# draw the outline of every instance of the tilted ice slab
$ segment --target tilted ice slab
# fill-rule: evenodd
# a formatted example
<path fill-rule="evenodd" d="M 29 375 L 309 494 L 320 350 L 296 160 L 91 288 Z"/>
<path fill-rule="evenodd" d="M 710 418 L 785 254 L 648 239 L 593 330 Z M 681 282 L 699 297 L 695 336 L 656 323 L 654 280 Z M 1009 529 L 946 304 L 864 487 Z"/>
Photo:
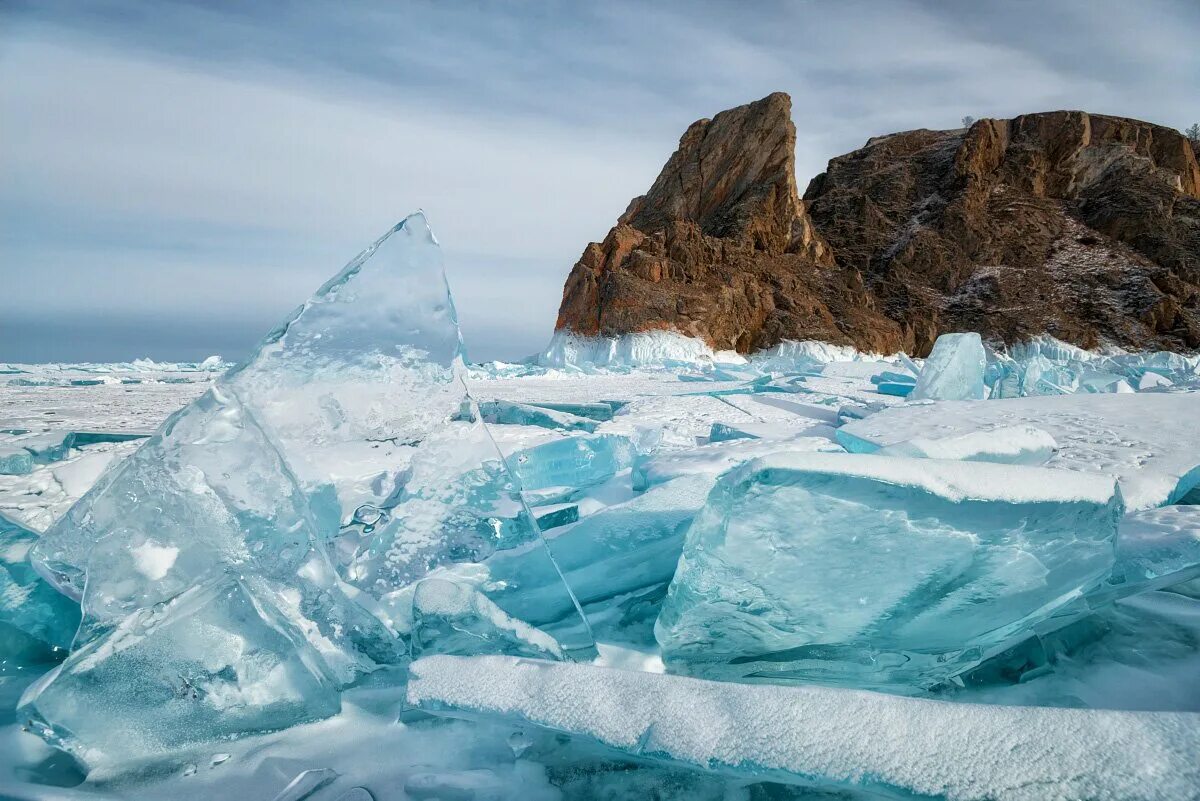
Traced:
<path fill-rule="evenodd" d="M 690 530 L 655 631 L 669 669 L 711 678 L 820 680 L 860 687 L 931 687 L 978 663 L 988 651 L 1022 634 L 1107 578 L 1113 564 L 1117 520 L 1124 511 L 1112 477 L 1010 465 L 841 454 L 777 453 L 748 463 L 722 476 Z"/>
<path fill-rule="evenodd" d="M 1048 432 L 1059 448 L 1045 465 L 1049 467 L 1116 475 L 1128 510 L 1138 510 L 1175 502 L 1200 482 L 1200 426 L 1191 422 L 1200 419 L 1200 393 L 1142 393 L 1131 395 L 1080 394 L 1071 396 L 1018 398 L 960 403 L 912 404 L 889 408 L 862 420 L 850 422 L 838 429 L 837 440 L 849 450 L 862 453 L 916 439 L 942 439 L 977 432 L 986 434 L 1007 427 L 1028 425 Z"/>
<path fill-rule="evenodd" d="M 1200 714 L 1154 713 L 959 704 L 832 688 L 725 684 L 681 677 L 495 656 L 467 658 L 438 656 L 413 662 L 409 670 L 408 701 L 430 712 L 530 724 L 602 744 L 631 757 L 752 779 L 963 801 L 1038 801 L 1049 798 L 1131 801 L 1200 798 Z"/>
<path fill-rule="evenodd" d="M 908 397 L 913 400 L 922 399 L 945 400 L 972 400 L 986 397 L 984 378 L 986 363 L 986 354 L 979 333 L 950 333 L 939 336 L 917 379 L 916 385 Z"/>

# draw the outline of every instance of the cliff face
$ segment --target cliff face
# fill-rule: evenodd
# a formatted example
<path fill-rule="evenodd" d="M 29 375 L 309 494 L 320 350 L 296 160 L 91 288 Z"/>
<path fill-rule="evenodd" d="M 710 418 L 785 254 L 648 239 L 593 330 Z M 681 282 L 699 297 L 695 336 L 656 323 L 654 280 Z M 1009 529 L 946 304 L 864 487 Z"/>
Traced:
<path fill-rule="evenodd" d="M 605 337 L 665 327 L 705 339 L 711 346 L 747 352 L 788 339 L 819 339 L 869 350 L 926 353 L 939 332 L 973 330 L 996 342 L 1013 342 L 1044 332 L 1086 347 L 1109 342 L 1132 348 L 1200 348 L 1200 169 L 1193 146 L 1178 132 L 1149 123 L 1072 111 L 977 122 L 967 131 L 914 131 L 872 139 L 861 150 L 833 159 L 799 199 L 794 176 L 795 133 L 787 95 L 775 94 L 691 125 L 647 195 L 634 199 L 603 242 L 590 244 L 568 277 L 556 327 Z"/>

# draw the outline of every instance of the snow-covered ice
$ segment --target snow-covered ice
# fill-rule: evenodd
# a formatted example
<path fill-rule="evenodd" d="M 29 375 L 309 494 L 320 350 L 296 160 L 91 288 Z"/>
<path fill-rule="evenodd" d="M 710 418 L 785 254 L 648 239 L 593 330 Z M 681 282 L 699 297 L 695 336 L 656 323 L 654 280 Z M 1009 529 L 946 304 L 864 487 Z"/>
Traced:
<path fill-rule="evenodd" d="M 634 758 L 661 760 L 702 770 L 797 784 L 946 798 L 955 801 L 1037 801 L 1048 797 L 1124 801 L 1195 798 L 1200 790 L 1200 715 L 1193 713 L 1146 713 L 1025 707 L 983 707 L 833 688 L 757 686 L 711 682 L 689 678 L 495 656 L 465 658 L 437 656 L 412 664 L 408 700 L 428 711 L 526 723 L 596 742 Z"/>
<path fill-rule="evenodd" d="M 666 331 L 607 341 L 557 335 L 539 361 L 466 365 L 432 236 L 404 226 L 414 238 L 386 238 L 324 288 L 238 371 L 214 357 L 198 364 L 0 365 L 0 453 L 16 454 L 20 474 L 0 475 L 0 797 L 47 800 L 262 798 L 283 801 L 388 801 L 392 799 L 736 799 L 931 795 L 946 798 L 1195 798 L 1200 659 L 1200 521 L 1196 517 L 1200 358 L 1177 354 L 1090 353 L 1046 337 L 1000 352 L 963 337 L 947 359 L 868 354 L 824 343 L 790 342 L 745 358 Z M 938 393 L 989 399 L 932 401 L 915 397 L 921 378 Z M 84 608 L 34 571 L 29 552 L 55 553 L 40 567 Z M 752 679 L 754 684 L 697 681 L 663 671 Z M 918 698 L 860 692 L 880 685 Z"/>
<path fill-rule="evenodd" d="M 851 451 L 866 452 L 918 439 L 937 440 L 979 432 L 986 434 L 1015 426 L 1029 426 L 1049 433 L 1058 449 L 1045 464 L 1049 467 L 1117 475 L 1127 507 L 1134 511 L 1175 502 L 1200 481 L 1200 424 L 1200 394 L 1193 392 L 1118 395 L 1081 394 L 963 402 L 938 402 L 931 405 L 908 403 L 838 428 L 838 441 Z"/>

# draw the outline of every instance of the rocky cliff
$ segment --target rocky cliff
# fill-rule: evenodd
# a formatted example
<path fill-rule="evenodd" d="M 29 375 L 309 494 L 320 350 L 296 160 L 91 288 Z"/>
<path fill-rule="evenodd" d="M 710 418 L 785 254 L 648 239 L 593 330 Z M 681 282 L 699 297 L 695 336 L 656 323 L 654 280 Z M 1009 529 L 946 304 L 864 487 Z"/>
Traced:
<path fill-rule="evenodd" d="M 1015 342 L 1043 332 L 1085 347 L 1109 343 L 1132 348 L 1197 349 L 1200 345 L 1200 167 L 1190 141 L 1172 129 L 1134 120 L 1069 111 L 980 120 L 966 130 L 905 132 L 871 139 L 864 148 L 834 159 L 799 197 L 794 172 L 795 132 L 788 95 L 778 93 L 692 124 L 646 196 L 635 198 L 602 243 L 590 243 L 568 276 L 556 326 L 579 334 L 613 336 L 644 330 L 671 329 L 702 338 L 715 348 L 748 352 L 788 339 L 819 339 L 876 351 L 926 353 L 941 332 L 974 330 L 995 342 Z"/>

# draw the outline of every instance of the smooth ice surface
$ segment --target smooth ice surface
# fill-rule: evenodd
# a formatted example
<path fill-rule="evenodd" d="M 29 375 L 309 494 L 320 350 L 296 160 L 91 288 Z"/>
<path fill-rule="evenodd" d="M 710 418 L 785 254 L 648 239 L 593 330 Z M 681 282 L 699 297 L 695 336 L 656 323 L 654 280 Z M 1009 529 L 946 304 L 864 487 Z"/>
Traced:
<path fill-rule="evenodd" d="M 1002 427 L 985 432 L 980 431 L 938 439 L 932 439 L 921 437 L 887 446 L 876 451 L 879 455 L 992 462 L 1012 464 L 1041 465 L 1050 460 L 1057 448 L 1057 444 L 1052 436 L 1044 430 L 1028 425 Z"/>
<path fill-rule="evenodd" d="M 1137 510 L 1175 502 L 1200 482 L 1200 426 L 1190 422 L 1200 419 L 1200 393 L 1140 393 L 1131 395 L 1084 394 L 1067 396 L 1017 398 L 959 403 L 912 404 L 883 410 L 862 420 L 849 422 L 839 429 L 836 437 L 849 450 L 863 452 L 919 438 L 938 439 L 1025 425 L 1050 433 L 1059 448 L 1045 466 L 1087 472 L 1116 474 L 1128 509 Z"/>
<path fill-rule="evenodd" d="M 425 579 L 418 584 L 414 593 L 411 650 L 414 658 L 430 654 L 474 655 L 483 654 L 499 654 L 561 660 L 564 656 L 561 646 L 548 634 L 510 616 L 472 587 L 441 579 Z"/>
<path fill-rule="evenodd" d="M 128 615 L 110 635 L 73 650 L 65 662 L 33 684 L 23 696 L 18 713 L 31 729 L 90 767 L 138 762 L 169 750 L 248 732 L 278 729 L 337 713 L 339 706 L 338 692 L 327 665 L 273 601 L 273 593 L 263 582 L 229 578 L 195 586 L 166 603 Z"/>
<path fill-rule="evenodd" d="M 28 666 L 53 664 L 63 657 L 75 634 L 81 617 L 78 605 L 55 590 L 39 576 L 29 563 L 28 552 L 37 539 L 35 533 L 0 514 L 0 675 L 16 672 Z"/>
<path fill-rule="evenodd" d="M 909 398 L 913 400 L 921 399 L 938 400 L 972 400 L 986 397 L 984 378 L 986 355 L 980 336 L 976 333 L 953 333 L 939 335 L 930 355 L 926 360 Z"/>
<path fill-rule="evenodd" d="M 710 677 L 820 680 L 857 686 L 930 687 L 979 662 L 983 652 L 1018 636 L 1106 578 L 1112 566 L 1117 522 L 1123 508 L 1112 477 L 1030 467 L 865 455 L 780 453 L 754 460 L 723 476 L 689 531 L 683 554 L 655 629 L 666 663 L 672 670 Z"/>
<path fill-rule="evenodd" d="M 598 743 L 630 756 L 746 777 L 825 787 L 936 796 L 959 801 L 1037 801 L 1048 798 L 1087 798 L 1096 801 L 1126 801 L 1196 797 L 1200 781 L 1200 715 L 1189 713 L 1143 713 L 1026 707 L 984 707 L 821 687 L 787 687 L 717 683 L 681 677 L 502 657 L 459 658 L 439 656 L 414 662 L 410 667 L 409 702 L 431 712 L 524 722 Z"/>

